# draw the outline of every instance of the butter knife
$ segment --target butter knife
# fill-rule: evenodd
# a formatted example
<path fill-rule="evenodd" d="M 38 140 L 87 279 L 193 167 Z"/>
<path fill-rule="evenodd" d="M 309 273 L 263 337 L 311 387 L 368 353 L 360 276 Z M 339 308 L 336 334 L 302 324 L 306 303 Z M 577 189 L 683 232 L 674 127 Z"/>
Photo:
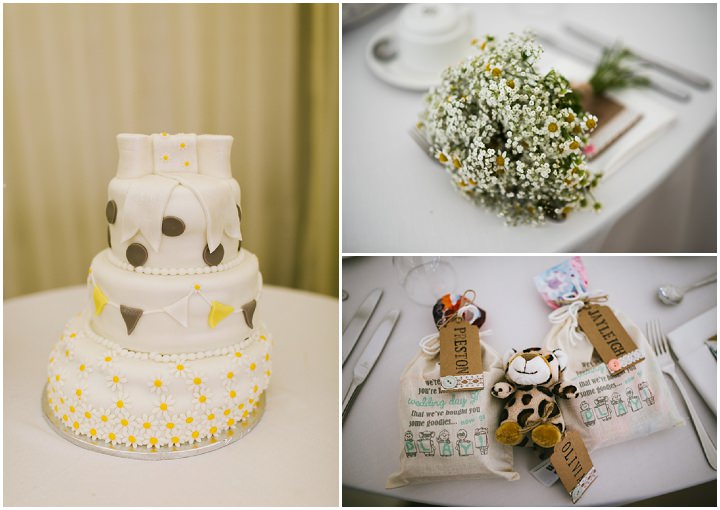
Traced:
<path fill-rule="evenodd" d="M 555 48 L 576 59 L 593 66 L 597 65 L 598 59 L 589 54 L 569 45 L 559 43 L 555 38 L 546 34 L 533 29 L 532 31 L 536 35 L 538 40 L 546 46 Z M 655 77 L 649 80 L 648 87 L 673 99 L 684 102 L 690 101 L 690 94 L 671 85 L 665 82 L 660 82 Z"/>
<path fill-rule="evenodd" d="M 653 68 L 699 89 L 707 89 L 711 87 L 711 82 L 706 78 L 692 71 L 678 67 L 674 64 L 660 60 L 647 54 L 640 53 L 630 48 L 631 54 L 638 64 L 646 67 Z M 564 28 L 571 34 L 591 44 L 604 48 L 611 47 L 614 43 L 614 41 L 596 32 L 583 28 L 577 28 L 569 25 Z"/>
<path fill-rule="evenodd" d="M 342 416 L 344 420 L 362 385 L 365 381 L 383 350 L 387 341 L 391 334 L 400 314 L 400 310 L 392 310 L 384 317 L 370 339 L 353 371 L 353 380 L 344 397 L 343 404 Z"/>
<path fill-rule="evenodd" d="M 357 342 L 375 309 L 375 308 L 381 297 L 383 292 L 381 289 L 375 289 L 369 294 L 358 309 L 355 314 L 346 327 L 342 336 L 342 365 L 344 365 L 347 359 L 353 350 Z"/>

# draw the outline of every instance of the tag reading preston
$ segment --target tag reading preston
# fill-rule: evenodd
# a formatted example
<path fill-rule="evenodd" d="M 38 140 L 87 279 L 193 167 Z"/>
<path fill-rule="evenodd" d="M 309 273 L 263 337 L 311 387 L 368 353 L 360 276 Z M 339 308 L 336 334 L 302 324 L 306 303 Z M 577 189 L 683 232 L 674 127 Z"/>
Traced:
<path fill-rule="evenodd" d="M 475 389 L 483 389 L 484 383 L 483 365 L 479 337 L 479 328 L 456 316 L 440 328 L 440 369 L 441 391 L 465 391 Z"/>
<path fill-rule="evenodd" d="M 592 462 L 585 446 L 579 434 L 572 430 L 568 430 L 560 441 L 554 448 L 550 460 L 563 485 L 575 504 L 597 477 L 597 472 Z"/>
<path fill-rule="evenodd" d="M 611 375 L 617 375 L 629 367 L 645 359 L 642 353 L 635 344 L 609 307 L 594 304 L 583 307 L 578 314 L 578 324 L 605 363 Z"/>

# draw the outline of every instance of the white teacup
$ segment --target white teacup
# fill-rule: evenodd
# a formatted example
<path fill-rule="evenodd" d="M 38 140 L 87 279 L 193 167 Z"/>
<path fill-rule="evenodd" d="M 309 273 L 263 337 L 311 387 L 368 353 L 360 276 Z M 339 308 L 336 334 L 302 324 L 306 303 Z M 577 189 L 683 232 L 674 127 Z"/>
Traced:
<path fill-rule="evenodd" d="M 396 43 L 399 56 L 407 67 L 424 72 L 439 73 L 447 67 L 455 63 L 468 53 L 472 34 L 472 14 L 467 8 L 446 4 L 410 4 L 403 9 L 396 22 Z"/>

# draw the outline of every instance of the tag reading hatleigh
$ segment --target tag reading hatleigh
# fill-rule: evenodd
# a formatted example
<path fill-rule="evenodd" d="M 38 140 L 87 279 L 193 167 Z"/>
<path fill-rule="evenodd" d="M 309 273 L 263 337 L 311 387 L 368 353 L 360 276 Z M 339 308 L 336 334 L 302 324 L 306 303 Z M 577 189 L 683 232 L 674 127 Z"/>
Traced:
<path fill-rule="evenodd" d="M 609 307 L 594 304 L 583 307 L 578 314 L 578 324 L 605 363 L 611 375 L 617 375 L 629 367 L 645 359 L 642 353 L 635 344 Z"/>
<path fill-rule="evenodd" d="M 579 434 L 572 430 L 568 430 L 560 441 L 554 448 L 550 460 L 563 485 L 575 504 L 597 477 L 597 472 L 592 462 L 585 446 Z"/>
<path fill-rule="evenodd" d="M 464 391 L 484 388 L 484 379 L 482 357 L 479 336 L 479 328 L 469 323 L 460 317 L 456 316 L 440 328 L 440 369 L 441 391 L 451 392 L 456 391 Z"/>

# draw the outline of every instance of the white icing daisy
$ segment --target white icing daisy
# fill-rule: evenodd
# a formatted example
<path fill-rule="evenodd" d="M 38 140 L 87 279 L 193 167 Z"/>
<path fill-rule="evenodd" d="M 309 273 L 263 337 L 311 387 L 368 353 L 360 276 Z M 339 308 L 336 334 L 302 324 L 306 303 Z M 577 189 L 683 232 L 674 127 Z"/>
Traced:
<path fill-rule="evenodd" d="M 153 413 L 164 417 L 168 416 L 172 411 L 175 403 L 174 399 L 171 395 L 167 394 L 162 394 L 154 401 Z"/>
<path fill-rule="evenodd" d="M 191 444 L 201 441 L 203 436 L 202 435 L 200 424 L 196 422 L 193 426 L 186 427 L 181 437 L 182 441 Z"/>
<path fill-rule="evenodd" d="M 123 385 L 127 383 L 127 378 L 123 375 L 115 371 L 106 377 L 107 385 L 113 392 L 117 392 L 122 390 Z"/>
<path fill-rule="evenodd" d="M 133 447 L 137 447 L 140 443 L 142 439 L 142 433 L 138 430 L 136 426 L 132 425 L 124 429 L 124 433 L 122 437 L 122 442 L 128 446 Z"/>
<path fill-rule="evenodd" d="M 198 387 L 193 392 L 193 401 L 194 407 L 197 411 L 201 413 L 210 407 L 213 401 L 214 396 L 210 389 L 206 387 Z"/>
<path fill-rule="evenodd" d="M 82 379 L 85 379 L 89 376 L 87 375 L 93 371 L 93 370 L 92 366 L 84 361 L 85 360 L 80 360 L 80 361 L 77 366 L 77 373 L 78 377 Z"/>
<path fill-rule="evenodd" d="M 102 370 L 106 370 L 110 369 L 113 365 L 115 358 L 115 353 L 111 351 L 107 351 L 97 359 L 96 365 Z"/>
<path fill-rule="evenodd" d="M 72 396 L 76 402 L 83 402 L 85 398 L 86 400 L 88 389 L 87 385 L 83 382 L 79 382 L 74 385 L 72 392 Z"/>
<path fill-rule="evenodd" d="M 193 372 L 188 374 L 187 379 L 187 383 L 194 392 L 197 389 L 203 388 L 204 385 L 207 380 L 204 374 L 199 372 Z"/>
<path fill-rule="evenodd" d="M 159 395 L 165 393 L 167 390 L 167 385 L 165 379 L 162 375 L 156 375 L 152 377 L 148 383 L 148 388 L 149 386 L 151 392 Z"/>
<path fill-rule="evenodd" d="M 115 409 L 119 412 L 127 411 L 131 403 L 131 399 L 127 393 L 123 391 L 119 391 L 121 392 L 116 393 L 114 397 L 113 405 Z"/>
<path fill-rule="evenodd" d="M 103 434 L 102 439 L 107 443 L 114 445 L 118 444 L 120 442 L 121 434 L 115 427 L 110 426 L 106 428 Z"/>
<path fill-rule="evenodd" d="M 97 411 L 96 415 L 95 415 L 99 425 L 104 428 L 110 425 L 110 423 L 114 422 L 116 418 L 115 409 L 111 408 L 105 408 Z"/>
<path fill-rule="evenodd" d="M 185 360 L 178 360 L 172 367 L 172 371 L 175 376 L 181 378 L 186 378 L 190 376 L 188 369 L 187 364 Z"/>
<path fill-rule="evenodd" d="M 183 428 L 188 428 L 194 426 L 196 421 L 196 417 L 194 413 L 190 412 L 186 412 L 179 415 L 175 418 L 176 423 L 180 424 Z"/>
<path fill-rule="evenodd" d="M 137 418 L 135 424 L 142 433 L 143 437 L 145 437 L 149 434 L 157 430 L 157 422 L 155 416 L 151 416 L 144 413 L 140 418 Z"/>

